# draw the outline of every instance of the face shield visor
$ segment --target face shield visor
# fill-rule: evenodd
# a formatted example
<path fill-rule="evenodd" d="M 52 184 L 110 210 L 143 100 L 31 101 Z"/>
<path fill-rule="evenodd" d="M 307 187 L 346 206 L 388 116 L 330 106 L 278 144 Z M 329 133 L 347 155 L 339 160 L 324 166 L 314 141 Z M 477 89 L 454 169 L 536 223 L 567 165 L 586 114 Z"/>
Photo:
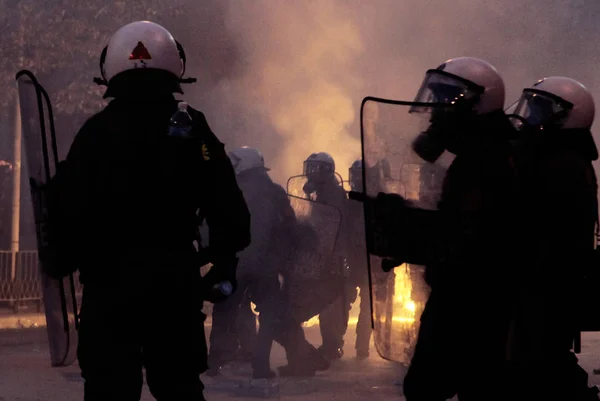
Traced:
<path fill-rule="evenodd" d="M 314 160 L 305 160 L 303 168 L 303 173 L 309 180 L 320 181 L 324 181 L 333 178 L 335 173 L 330 163 L 322 161 Z"/>
<path fill-rule="evenodd" d="M 560 126 L 573 108 L 573 104 L 565 100 L 560 97 L 547 92 L 535 89 L 525 89 L 513 112 L 509 115 L 516 129 L 520 130 L 527 129 L 540 129 L 556 127 Z"/>
<path fill-rule="evenodd" d="M 465 130 L 465 120 L 472 111 L 473 107 L 479 100 L 484 91 L 483 87 L 463 78 L 441 70 L 428 70 L 415 99 L 415 105 L 410 109 L 410 113 L 429 113 L 428 117 L 430 122 L 429 128 L 416 138 L 413 144 L 413 150 L 426 161 L 435 162 L 445 150 L 456 153 L 458 146 L 460 133 Z M 445 107 L 430 107 L 432 104 Z"/>
<path fill-rule="evenodd" d="M 477 102 L 484 91 L 483 87 L 463 78 L 441 70 L 428 70 L 421 86 L 414 100 L 415 103 L 431 103 L 453 105 L 459 110 L 470 109 Z M 420 112 L 419 106 L 414 106 L 410 112 Z"/>

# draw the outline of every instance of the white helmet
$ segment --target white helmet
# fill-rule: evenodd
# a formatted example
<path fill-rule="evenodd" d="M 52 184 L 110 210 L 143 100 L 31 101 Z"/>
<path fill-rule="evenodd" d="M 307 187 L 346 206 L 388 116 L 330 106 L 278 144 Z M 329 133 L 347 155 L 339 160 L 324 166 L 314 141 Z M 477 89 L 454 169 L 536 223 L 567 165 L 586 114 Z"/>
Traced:
<path fill-rule="evenodd" d="M 335 162 L 332 156 L 325 152 L 312 153 L 305 161 L 304 164 L 304 175 L 324 174 L 325 175 L 334 177 L 335 173 Z"/>
<path fill-rule="evenodd" d="M 587 88 L 578 81 L 565 77 L 554 76 L 541 79 L 531 87 L 525 88 L 513 114 L 530 126 L 542 128 L 550 126 L 566 129 L 589 129 L 593 123 L 595 114 L 595 106 L 593 97 Z"/>
<path fill-rule="evenodd" d="M 265 167 L 264 158 L 261 152 L 256 149 L 245 146 L 240 148 L 232 150 L 228 154 L 234 168 L 236 175 L 238 175 L 245 171 L 256 169 L 261 169 L 269 172 L 269 169 Z"/>
<path fill-rule="evenodd" d="M 447 61 L 435 69 L 428 70 L 415 101 L 425 103 L 436 103 L 459 104 L 465 101 L 470 102 L 470 108 L 478 114 L 484 114 L 498 110 L 502 110 L 505 102 L 505 88 L 503 80 L 494 66 L 483 60 L 472 57 L 459 57 Z"/>
<path fill-rule="evenodd" d="M 103 49 L 100 62 L 100 68 L 103 79 L 95 79 L 96 83 L 107 85 L 115 76 L 126 71 L 137 69 L 150 69 L 166 71 L 174 75 L 176 79 L 183 83 L 195 82 L 195 79 L 182 79 L 185 72 L 186 60 L 185 53 L 182 46 L 175 40 L 169 31 L 162 26 L 149 21 L 138 21 L 126 25 L 119 29 L 111 38 L 107 46 Z M 182 93 L 181 88 L 177 92 Z"/>

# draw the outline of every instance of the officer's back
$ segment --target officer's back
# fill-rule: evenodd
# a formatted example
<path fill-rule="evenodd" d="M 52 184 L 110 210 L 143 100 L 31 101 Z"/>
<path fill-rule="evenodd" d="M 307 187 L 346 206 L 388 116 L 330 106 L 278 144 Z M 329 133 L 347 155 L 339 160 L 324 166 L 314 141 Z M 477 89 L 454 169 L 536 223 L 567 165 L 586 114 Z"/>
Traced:
<path fill-rule="evenodd" d="M 190 183 L 197 182 L 202 170 L 201 146 L 196 139 L 190 144 L 167 136 L 169 117 L 178 109 L 174 97 L 151 99 L 115 99 L 101 112 L 88 121 L 78 135 L 67 159 L 83 175 L 87 185 L 89 199 L 85 206 L 89 206 L 90 234 L 97 244 L 108 248 L 123 246 L 134 247 L 153 246 L 168 247 L 183 243 L 192 244 L 194 232 L 194 217 L 200 195 L 200 188 Z"/>
<path fill-rule="evenodd" d="M 545 77 L 523 91 L 513 115 L 521 137 L 517 144 L 516 160 L 520 178 L 523 225 L 521 261 L 522 270 L 519 302 L 511 342 L 511 359 L 517 370 L 516 395 L 510 399 L 599 400 L 596 386 L 589 387 L 587 374 L 572 351 L 573 340 L 581 329 L 597 325 L 597 305 L 589 300 L 597 298 L 596 283 L 593 278 L 598 264 L 589 258 L 593 255 L 594 228 L 597 221 L 597 181 L 592 162 L 598 159 L 598 152 L 591 130 L 595 114 L 594 100 L 589 90 L 579 82 L 567 77 Z M 554 383 L 550 387 L 539 383 Z"/>
<path fill-rule="evenodd" d="M 177 110 L 178 102 L 171 93 L 175 91 L 162 72 L 154 70 L 138 71 L 133 70 L 113 79 L 105 97 L 115 97 L 105 109 L 88 120 L 77 136 L 67 157 L 68 172 L 72 190 L 69 203 L 69 217 L 71 228 L 78 235 L 71 242 L 75 242 L 79 253 L 105 248 L 107 255 L 137 253 L 141 250 L 164 251 L 192 251 L 197 229 L 197 211 L 207 219 L 210 231 L 210 248 L 215 258 L 231 256 L 249 244 L 249 215 L 242 195 L 236 183 L 233 170 L 222 144 L 211 131 L 202 112 L 187 108 L 193 120 L 192 138 L 172 137 L 168 135 L 170 119 Z"/>
<path fill-rule="evenodd" d="M 164 27 L 147 21 L 139 21 L 124 26 L 112 36 L 101 58 L 102 81 L 108 88 L 104 98 L 114 98 L 105 109 L 88 120 L 77 136 L 55 179 L 61 238 L 57 242 L 71 264 L 78 268 L 85 283 L 80 318 L 78 357 L 85 383 L 85 400 L 139 400 L 142 388 L 142 366 L 151 393 L 158 400 L 204 400 L 203 389 L 199 376 L 207 367 L 202 308 L 202 300 L 219 301 L 216 285 L 229 282 L 235 288 L 236 253 L 249 244 L 249 214 L 224 147 L 211 132 L 203 115 L 188 107 L 192 125 L 184 137 L 169 137 L 170 120 L 179 107 L 172 93 L 183 93 L 180 86 L 185 69 L 185 56 L 181 46 Z M 210 234 L 208 255 L 214 267 L 201 279 L 199 262 L 194 248 L 199 217 L 206 219 Z M 177 328 L 157 323 L 162 315 L 179 322 Z"/>
<path fill-rule="evenodd" d="M 252 243 L 244 251 L 240 252 L 240 274 L 248 273 L 252 274 L 269 275 L 275 274 L 277 269 L 289 247 L 292 233 L 295 223 L 295 215 L 285 190 L 279 185 L 273 182 L 268 173 L 269 169 L 265 167 L 263 155 L 257 150 L 247 147 L 232 150 L 229 154 L 235 169 L 238 183 L 250 211 L 251 219 L 251 231 Z"/>

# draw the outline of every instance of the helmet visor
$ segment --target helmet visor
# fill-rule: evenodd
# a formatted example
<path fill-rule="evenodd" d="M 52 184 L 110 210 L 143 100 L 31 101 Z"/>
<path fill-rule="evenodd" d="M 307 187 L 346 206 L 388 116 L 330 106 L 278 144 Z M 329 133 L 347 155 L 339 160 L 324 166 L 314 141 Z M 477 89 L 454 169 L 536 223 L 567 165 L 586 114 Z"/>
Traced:
<path fill-rule="evenodd" d="M 573 106 L 573 104 L 557 96 L 547 92 L 534 89 L 525 89 L 512 115 L 521 122 L 517 126 L 519 129 L 525 126 L 540 128 L 559 125 L 568 115 Z"/>
<path fill-rule="evenodd" d="M 333 176 L 334 172 L 331 164 L 323 161 L 313 160 L 305 160 L 303 168 L 304 175 L 309 176 L 313 176 L 313 177 L 317 176 L 321 177 L 329 176 Z"/>
<path fill-rule="evenodd" d="M 454 105 L 459 105 L 467 103 L 471 104 L 476 102 L 484 91 L 483 87 L 465 79 L 441 70 L 428 70 L 415 99 L 415 103 L 432 103 Z M 410 110 L 414 112 L 419 110 Z"/>

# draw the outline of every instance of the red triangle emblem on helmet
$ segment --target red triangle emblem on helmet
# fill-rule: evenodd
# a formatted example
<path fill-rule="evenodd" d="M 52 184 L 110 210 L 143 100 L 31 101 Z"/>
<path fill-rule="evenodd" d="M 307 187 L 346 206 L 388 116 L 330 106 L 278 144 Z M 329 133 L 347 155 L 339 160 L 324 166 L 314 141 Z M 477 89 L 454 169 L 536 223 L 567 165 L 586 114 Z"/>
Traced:
<path fill-rule="evenodd" d="M 140 41 L 133 50 L 130 54 L 129 59 L 130 60 L 148 60 L 152 59 L 151 55 L 150 54 L 142 42 Z"/>

